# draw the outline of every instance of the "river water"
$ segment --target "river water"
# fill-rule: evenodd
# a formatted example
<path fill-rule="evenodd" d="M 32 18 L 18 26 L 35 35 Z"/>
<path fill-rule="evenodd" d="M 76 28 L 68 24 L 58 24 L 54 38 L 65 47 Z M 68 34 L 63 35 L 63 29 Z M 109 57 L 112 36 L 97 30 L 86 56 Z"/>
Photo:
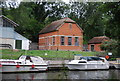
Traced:
<path fill-rule="evenodd" d="M 63 71 L 55 71 L 41 72 L 37 73 L 39 72 L 35 73 L 8 73 L 2 74 L 2 79 L 13 79 L 17 80 L 20 79 L 18 80 L 23 79 L 33 79 L 31 80 L 40 79 L 119 79 L 120 81 L 120 70 L 104 70 L 100 71 L 102 70 L 94 71 L 67 71 L 61 70 Z"/>

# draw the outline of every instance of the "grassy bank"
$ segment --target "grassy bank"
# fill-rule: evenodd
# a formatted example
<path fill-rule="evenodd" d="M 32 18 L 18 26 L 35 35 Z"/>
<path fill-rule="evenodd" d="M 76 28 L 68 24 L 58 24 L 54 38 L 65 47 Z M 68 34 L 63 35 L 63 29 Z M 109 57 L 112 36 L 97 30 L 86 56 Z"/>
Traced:
<path fill-rule="evenodd" d="M 100 52 L 87 52 L 73 51 L 54 51 L 48 50 L 50 51 L 46 50 L 27 50 L 29 51 L 21 50 L 10 50 L 6 49 L 4 50 L 0 50 L 1 51 L 3 51 L 1 53 L 2 59 L 16 59 L 21 55 L 27 55 L 40 56 L 44 58 L 45 59 L 73 59 L 74 58 L 74 54 L 80 54 L 84 56 L 95 56 L 96 54 L 100 54 Z"/>

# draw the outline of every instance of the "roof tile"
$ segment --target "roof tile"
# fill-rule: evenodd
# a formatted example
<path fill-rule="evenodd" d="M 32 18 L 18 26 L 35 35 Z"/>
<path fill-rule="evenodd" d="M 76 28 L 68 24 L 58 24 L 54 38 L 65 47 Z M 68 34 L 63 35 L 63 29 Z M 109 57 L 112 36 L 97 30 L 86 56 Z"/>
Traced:
<path fill-rule="evenodd" d="M 56 21 L 55 21 L 48 25 L 39 32 L 39 34 L 42 34 L 54 31 L 56 31 L 59 26 L 66 22 L 67 23 L 77 23 L 69 18 L 64 18 Z"/>
<path fill-rule="evenodd" d="M 92 44 L 101 43 L 105 40 L 109 40 L 109 38 L 105 36 L 98 36 L 100 37 L 95 37 L 91 39 L 88 43 L 88 44 Z"/>

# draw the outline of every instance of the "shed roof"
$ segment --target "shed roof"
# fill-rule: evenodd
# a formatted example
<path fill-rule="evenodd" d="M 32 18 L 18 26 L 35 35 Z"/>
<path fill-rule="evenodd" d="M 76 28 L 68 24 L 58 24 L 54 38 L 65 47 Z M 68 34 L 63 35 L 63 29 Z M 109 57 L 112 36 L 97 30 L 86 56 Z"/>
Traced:
<path fill-rule="evenodd" d="M 20 26 L 19 25 L 10 19 L 3 15 L 0 15 L 0 18 L 2 18 L 6 20 L 12 24 L 16 27 L 16 26 Z"/>
<path fill-rule="evenodd" d="M 100 37 L 95 37 L 91 39 L 88 43 L 88 44 L 92 44 L 101 43 L 105 40 L 109 40 L 109 38 L 105 36 L 98 36 Z"/>
<path fill-rule="evenodd" d="M 39 32 L 39 34 L 42 34 L 54 31 L 58 29 L 63 23 L 77 23 L 69 18 L 64 18 L 56 21 L 55 21 L 48 25 Z"/>
<path fill-rule="evenodd" d="M 0 34 L 0 38 L 10 39 L 21 40 L 30 40 L 26 38 L 20 34 L 15 31 L 14 30 L 13 28 L 9 27 L 0 27 L 0 32 L 1 30 Z"/>
<path fill-rule="evenodd" d="M 14 31 L 15 38 L 13 39 L 20 40 L 30 40 L 20 34 Z"/>

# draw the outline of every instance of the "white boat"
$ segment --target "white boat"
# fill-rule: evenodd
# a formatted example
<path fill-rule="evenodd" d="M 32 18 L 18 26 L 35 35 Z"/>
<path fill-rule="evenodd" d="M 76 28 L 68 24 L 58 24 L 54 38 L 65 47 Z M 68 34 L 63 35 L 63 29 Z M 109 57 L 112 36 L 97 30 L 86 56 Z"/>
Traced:
<path fill-rule="evenodd" d="M 68 69 L 73 70 L 92 70 L 105 69 L 109 69 L 109 64 L 107 60 L 105 58 L 101 57 L 80 57 L 80 59 L 78 60 L 73 60 L 71 61 L 67 64 L 68 68 Z"/>
<path fill-rule="evenodd" d="M 26 71 L 24 72 L 33 71 L 46 71 L 48 67 L 48 65 L 43 59 L 43 58 L 37 56 L 33 56 L 24 55 L 20 56 L 18 60 L 3 59 L 0 59 L 0 68 L 1 72 L 23 72 Z"/>
<path fill-rule="evenodd" d="M 117 58 L 116 61 L 116 63 L 114 63 L 114 67 L 117 69 L 120 69 L 120 58 Z"/>

